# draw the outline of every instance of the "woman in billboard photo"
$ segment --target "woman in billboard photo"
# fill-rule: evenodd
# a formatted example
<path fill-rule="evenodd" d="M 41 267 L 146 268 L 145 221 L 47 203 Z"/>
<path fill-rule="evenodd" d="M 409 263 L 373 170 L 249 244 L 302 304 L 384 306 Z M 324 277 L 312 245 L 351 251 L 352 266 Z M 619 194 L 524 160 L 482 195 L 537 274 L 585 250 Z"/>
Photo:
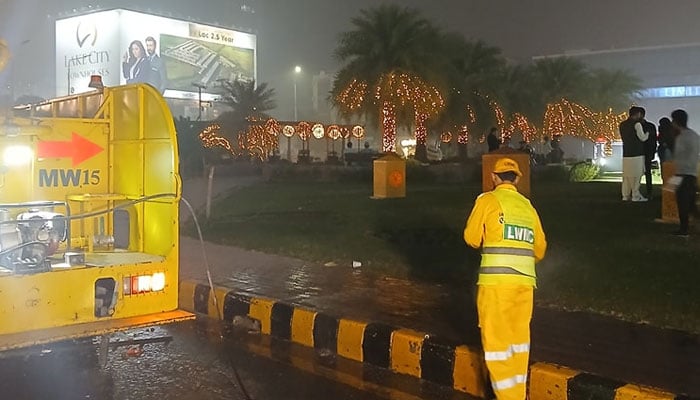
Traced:
<path fill-rule="evenodd" d="M 123 58 L 122 67 L 123 74 L 127 84 L 139 82 L 148 82 L 149 78 L 150 68 L 145 48 L 140 40 L 133 40 Z"/>

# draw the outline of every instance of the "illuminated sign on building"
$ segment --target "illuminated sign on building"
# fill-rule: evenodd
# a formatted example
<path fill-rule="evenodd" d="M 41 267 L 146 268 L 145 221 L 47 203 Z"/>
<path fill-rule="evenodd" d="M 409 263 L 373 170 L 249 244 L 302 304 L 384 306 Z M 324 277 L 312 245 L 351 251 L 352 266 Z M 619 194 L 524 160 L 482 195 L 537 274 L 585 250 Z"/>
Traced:
<path fill-rule="evenodd" d="M 102 75 L 105 86 L 113 86 L 136 82 L 147 82 L 161 91 L 165 97 L 178 98 L 197 98 L 198 87 L 202 88 L 202 101 L 211 101 L 217 97 L 206 90 L 217 86 L 219 80 L 251 80 L 256 78 L 256 35 L 215 27 L 124 10 L 111 10 L 73 17 L 56 21 L 56 91 L 58 96 L 89 91 L 90 75 Z"/>
<path fill-rule="evenodd" d="M 656 98 L 672 98 L 695 97 L 700 97 L 700 86 L 669 86 L 667 87 L 658 87 L 645 89 L 640 91 L 640 97 L 645 99 Z"/>

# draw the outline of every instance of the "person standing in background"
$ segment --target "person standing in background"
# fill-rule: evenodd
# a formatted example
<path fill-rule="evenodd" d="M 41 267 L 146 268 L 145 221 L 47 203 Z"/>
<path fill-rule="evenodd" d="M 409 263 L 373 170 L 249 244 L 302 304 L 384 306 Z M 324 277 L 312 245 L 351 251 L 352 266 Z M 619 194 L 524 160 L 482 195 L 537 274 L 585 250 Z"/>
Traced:
<path fill-rule="evenodd" d="M 619 130 L 623 143 L 623 174 L 621 190 L 623 201 L 643 202 L 648 200 L 642 196 L 639 189 L 641 177 L 644 173 L 644 141 L 648 140 L 648 135 L 643 131 L 643 127 L 641 123 L 642 113 L 641 108 L 633 105 L 628 112 L 628 118 L 619 125 Z"/>
<path fill-rule="evenodd" d="M 496 134 L 497 132 L 497 128 L 493 127 L 492 127 L 487 137 L 488 152 L 491 152 L 497 150 L 500 146 L 500 142 Z"/>
<path fill-rule="evenodd" d="M 652 199 L 653 195 L 652 172 L 652 163 L 657 151 L 657 131 L 655 125 L 645 119 L 645 109 L 639 106 L 641 113 L 641 122 L 644 132 L 648 133 L 648 137 L 644 144 L 644 169 L 646 192 L 647 199 Z"/>
<path fill-rule="evenodd" d="M 658 147 L 657 151 L 660 161 L 662 164 L 667 161 L 671 161 L 673 152 L 674 143 L 677 132 L 673 126 L 670 119 L 666 117 L 664 117 L 659 120 L 658 133 Z"/>
<path fill-rule="evenodd" d="M 680 182 L 676 189 L 676 198 L 678 209 L 680 226 L 678 231 L 674 232 L 675 236 L 685 237 L 689 237 L 689 214 L 698 215 L 695 201 L 697 189 L 697 174 L 698 164 L 700 157 L 700 138 L 694 130 L 687 128 L 688 116 L 685 110 L 674 110 L 671 116 L 673 126 L 680 131 L 674 143 L 674 161 L 676 169 L 676 177 L 680 178 Z"/>
<path fill-rule="evenodd" d="M 540 144 L 538 153 L 539 163 L 543 164 L 547 164 L 550 158 L 550 154 L 551 154 L 553 149 L 551 143 L 549 136 L 544 136 Z"/>

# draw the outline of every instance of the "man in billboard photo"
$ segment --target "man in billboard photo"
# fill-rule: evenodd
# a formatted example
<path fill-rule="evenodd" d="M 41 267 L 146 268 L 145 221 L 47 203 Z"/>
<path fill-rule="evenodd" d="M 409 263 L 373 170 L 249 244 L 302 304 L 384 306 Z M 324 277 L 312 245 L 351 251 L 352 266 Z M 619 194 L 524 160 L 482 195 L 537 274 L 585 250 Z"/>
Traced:
<path fill-rule="evenodd" d="M 127 84 L 141 82 L 149 82 L 149 78 L 151 70 L 145 49 L 140 40 L 133 40 L 123 58 L 122 67 L 123 74 Z"/>
<path fill-rule="evenodd" d="M 145 40 L 147 58 L 150 64 L 150 78 L 148 82 L 162 93 L 165 91 L 167 79 L 166 74 L 165 67 L 161 58 L 156 52 L 157 44 L 156 40 L 152 36 L 148 36 Z"/>

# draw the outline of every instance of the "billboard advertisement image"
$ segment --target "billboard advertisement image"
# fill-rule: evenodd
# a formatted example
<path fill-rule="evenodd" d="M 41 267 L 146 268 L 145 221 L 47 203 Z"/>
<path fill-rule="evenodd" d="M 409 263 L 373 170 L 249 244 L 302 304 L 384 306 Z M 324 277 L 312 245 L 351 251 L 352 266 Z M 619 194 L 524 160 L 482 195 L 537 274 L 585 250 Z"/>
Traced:
<path fill-rule="evenodd" d="M 91 75 L 101 75 L 106 86 L 143 82 L 151 84 L 167 97 L 176 98 L 196 98 L 201 88 L 203 100 L 212 100 L 216 97 L 213 93 L 220 80 L 254 80 L 256 75 L 256 36 L 247 33 L 124 10 L 109 10 L 56 21 L 56 91 L 58 96 L 87 91 Z"/>
<path fill-rule="evenodd" d="M 160 56 L 165 68 L 170 90 L 191 90 L 193 82 L 209 87 L 215 85 L 217 80 L 221 79 L 232 80 L 239 79 L 248 81 L 254 78 L 254 53 L 252 49 L 245 49 L 193 39 L 164 34 L 160 36 L 161 48 Z"/>

